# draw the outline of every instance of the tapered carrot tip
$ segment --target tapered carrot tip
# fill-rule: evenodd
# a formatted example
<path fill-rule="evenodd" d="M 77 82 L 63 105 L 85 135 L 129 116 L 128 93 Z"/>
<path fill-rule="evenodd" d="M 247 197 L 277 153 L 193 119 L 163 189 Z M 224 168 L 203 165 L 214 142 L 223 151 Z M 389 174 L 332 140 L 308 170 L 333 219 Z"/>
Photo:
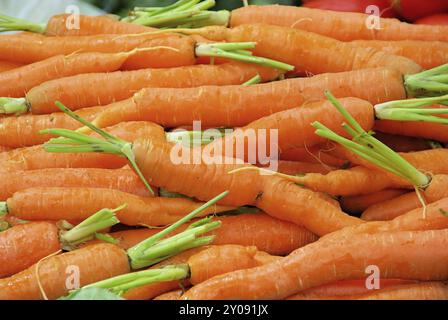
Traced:
<path fill-rule="evenodd" d="M 26 113 L 30 110 L 29 105 L 26 99 L 24 98 L 0 98 L 0 114 L 14 114 L 18 115 Z"/>

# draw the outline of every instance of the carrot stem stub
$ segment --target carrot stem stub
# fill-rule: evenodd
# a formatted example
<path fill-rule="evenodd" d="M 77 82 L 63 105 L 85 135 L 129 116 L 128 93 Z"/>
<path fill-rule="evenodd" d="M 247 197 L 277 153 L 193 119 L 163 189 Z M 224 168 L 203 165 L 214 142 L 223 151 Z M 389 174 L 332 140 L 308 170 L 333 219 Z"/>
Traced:
<path fill-rule="evenodd" d="M 16 18 L 1 14 L 0 15 L 0 32 L 13 31 L 27 31 L 35 33 L 45 33 L 46 27 L 45 23 L 38 24 L 40 23 L 33 23 L 33 22 Z"/>
<path fill-rule="evenodd" d="M 13 114 L 18 115 L 23 114 L 28 112 L 30 108 L 29 104 L 25 98 L 9 98 L 3 97 L 1 98 L 0 99 L 0 114 Z"/>
<path fill-rule="evenodd" d="M 409 98 L 421 97 L 436 96 L 448 94 L 448 63 L 416 74 L 404 76 L 404 84 Z"/>

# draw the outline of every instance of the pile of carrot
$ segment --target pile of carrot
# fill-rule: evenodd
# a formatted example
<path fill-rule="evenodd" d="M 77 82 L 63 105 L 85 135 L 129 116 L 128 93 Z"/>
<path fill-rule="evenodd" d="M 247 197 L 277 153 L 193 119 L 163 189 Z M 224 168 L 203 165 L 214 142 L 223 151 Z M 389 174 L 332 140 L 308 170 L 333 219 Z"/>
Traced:
<path fill-rule="evenodd" d="M 367 29 L 364 14 L 285 6 L 248 6 L 229 12 L 208 12 L 208 2 L 183 0 L 163 10 L 138 8 L 122 21 L 106 17 L 80 16 L 80 29 L 67 29 L 68 14 L 54 16 L 45 24 L 36 24 L 0 15 L 0 30 L 24 32 L 0 34 L 0 300 L 66 299 L 93 286 L 130 300 L 220 299 L 381 300 L 448 299 L 448 26 L 415 25 L 380 17 L 381 30 Z M 83 275 L 76 288 L 66 288 L 66 268 L 75 264 Z M 194 14 L 176 21 L 181 12 L 194 9 Z M 378 279 L 378 286 L 370 286 L 372 271 Z M 197 12 L 210 19 L 196 20 Z M 155 18 L 164 17 L 164 25 Z"/>

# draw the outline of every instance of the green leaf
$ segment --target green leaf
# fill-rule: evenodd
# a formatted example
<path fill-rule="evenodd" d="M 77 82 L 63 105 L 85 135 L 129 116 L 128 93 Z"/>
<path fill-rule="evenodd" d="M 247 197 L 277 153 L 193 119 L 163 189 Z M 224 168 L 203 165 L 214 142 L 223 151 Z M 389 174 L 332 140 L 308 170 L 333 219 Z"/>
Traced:
<path fill-rule="evenodd" d="M 67 296 L 59 298 L 58 300 L 126 300 L 119 296 L 109 291 L 110 290 L 94 287 L 89 287 L 91 288 L 80 289 L 71 293 Z"/>

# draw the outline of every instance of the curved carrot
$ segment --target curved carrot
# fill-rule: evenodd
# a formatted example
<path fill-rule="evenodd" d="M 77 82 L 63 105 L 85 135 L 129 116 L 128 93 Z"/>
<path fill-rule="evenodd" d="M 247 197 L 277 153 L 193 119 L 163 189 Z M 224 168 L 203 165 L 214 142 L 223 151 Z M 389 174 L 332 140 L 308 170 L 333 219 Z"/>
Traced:
<path fill-rule="evenodd" d="M 7 97 L 23 97 L 30 89 L 47 81 L 74 75 L 98 72 L 110 72 L 119 70 L 126 61 L 130 57 L 138 52 L 138 50 L 134 50 L 129 52 L 111 53 L 83 53 L 68 55 L 59 55 L 2 73 L 0 75 L 0 96 Z"/>
<path fill-rule="evenodd" d="M 72 110 L 99 105 L 106 105 L 129 98 L 138 91 L 144 88 L 156 87 L 183 88 L 207 85 L 233 85 L 241 84 L 258 74 L 262 77 L 263 81 L 273 80 L 279 76 L 280 72 L 274 69 L 254 65 L 234 62 L 217 65 L 199 65 L 165 69 L 145 69 L 119 72 L 86 74 L 50 81 L 33 88 L 27 93 L 26 98 L 31 112 L 35 114 L 41 114 L 59 111 L 54 105 L 55 100 L 70 106 Z M 100 91 L 89 90 L 93 87 L 102 87 Z"/>
<path fill-rule="evenodd" d="M 406 96 L 401 75 L 397 72 L 380 69 L 374 69 L 336 74 L 329 74 L 306 78 L 292 79 L 247 87 L 241 86 L 206 86 L 198 88 L 158 89 L 144 89 L 135 94 L 132 98 L 109 106 L 94 122 L 97 126 L 106 127 L 124 121 L 141 120 L 153 121 L 168 127 L 175 127 L 192 124 L 193 120 L 201 120 L 204 127 L 228 126 L 233 127 L 245 126 L 251 122 L 274 113 L 301 106 L 306 103 L 322 100 L 324 96 L 323 88 L 331 88 L 336 96 L 343 97 L 358 97 L 371 102 L 380 99 L 388 100 L 394 96 Z M 377 79 L 372 82 L 372 91 L 364 89 L 372 79 Z M 386 83 L 384 87 L 377 83 Z M 374 90 L 376 95 L 370 95 Z M 362 88 L 358 85 L 363 82 Z"/>
<path fill-rule="evenodd" d="M 388 189 L 380 191 L 374 193 L 363 195 L 343 197 L 340 201 L 341 203 L 341 207 L 347 212 L 354 214 L 359 214 L 361 213 L 370 207 L 374 206 L 379 203 L 382 203 L 389 200 L 399 197 L 407 192 L 406 190 L 398 189 Z"/>
<path fill-rule="evenodd" d="M 414 61 L 425 69 L 429 69 L 448 63 L 448 43 L 439 41 L 428 41 L 406 40 L 398 41 L 364 40 L 358 40 L 350 42 L 359 47 L 372 48 L 386 52 L 389 54 L 406 57 Z"/>
<path fill-rule="evenodd" d="M 323 241 L 321 245 L 317 244 L 299 249 L 287 257 L 269 264 L 251 269 L 242 270 L 215 277 L 190 289 L 182 298 L 195 300 L 212 299 L 282 299 L 302 290 L 343 279 L 358 278 L 365 276 L 365 268 L 370 265 L 376 265 L 381 270 L 387 270 L 387 277 L 392 278 L 423 280 L 442 280 L 448 278 L 448 272 L 441 262 L 448 262 L 448 251 L 446 250 L 448 230 L 431 231 L 395 232 L 389 232 L 374 234 L 360 234 L 352 235 L 349 240 L 341 240 L 330 243 Z M 366 251 L 358 249 L 365 246 L 371 250 Z"/>
<path fill-rule="evenodd" d="M 163 226 L 171 224 L 182 218 L 185 214 L 200 207 L 203 203 L 181 198 L 159 198 L 141 197 L 115 190 L 96 188 L 32 188 L 16 192 L 13 196 L 6 201 L 7 213 L 24 220 L 83 220 L 89 217 L 92 213 L 107 207 L 117 207 L 126 203 L 126 207 L 115 214 L 121 223 L 132 226 L 140 225 L 149 226 Z M 203 216 L 231 210 L 234 207 L 212 206 L 202 212 Z"/>
<path fill-rule="evenodd" d="M 0 179 L 2 183 L 0 186 L 0 201 L 3 201 L 12 196 L 15 192 L 30 188 L 43 187 L 73 187 L 102 188 L 118 190 L 140 196 L 150 196 L 149 192 L 136 174 L 130 170 L 86 169 L 73 169 L 67 168 L 65 169 L 56 168 L 50 169 L 23 171 L 0 171 Z"/>
<path fill-rule="evenodd" d="M 431 26 L 408 24 L 395 19 L 380 18 L 378 29 L 370 29 L 366 27 L 366 15 L 361 13 L 338 12 L 301 7 L 283 6 L 275 6 L 251 6 L 242 8 L 232 11 L 231 22 L 232 27 L 238 26 L 244 24 L 258 22 L 296 28 L 320 34 L 343 41 L 349 41 L 359 39 L 400 40 L 448 41 L 448 30 L 446 26 Z"/>
<path fill-rule="evenodd" d="M 27 269 L 8 278 L 0 279 L 0 300 L 35 300 L 44 299 L 43 291 L 48 299 L 55 299 L 67 294 L 69 290 L 66 285 L 68 268 L 76 266 L 81 273 L 80 282 L 82 286 L 107 278 L 127 273 L 130 271 L 127 253 L 113 244 L 99 244 L 98 245 L 90 246 L 77 250 L 48 258 L 32 266 Z M 39 282 L 42 287 L 42 292 L 39 286 Z"/>
<path fill-rule="evenodd" d="M 59 238 L 59 229 L 53 224 L 45 222 L 36 222 L 33 223 L 18 225 L 0 233 L 0 249 L 2 253 L 0 256 L 0 278 L 13 275 L 29 267 L 38 261 L 43 257 L 50 255 L 60 249 Z"/>
<path fill-rule="evenodd" d="M 0 73 L 15 69 L 23 66 L 23 64 L 13 62 L 5 61 L 0 61 Z"/>

